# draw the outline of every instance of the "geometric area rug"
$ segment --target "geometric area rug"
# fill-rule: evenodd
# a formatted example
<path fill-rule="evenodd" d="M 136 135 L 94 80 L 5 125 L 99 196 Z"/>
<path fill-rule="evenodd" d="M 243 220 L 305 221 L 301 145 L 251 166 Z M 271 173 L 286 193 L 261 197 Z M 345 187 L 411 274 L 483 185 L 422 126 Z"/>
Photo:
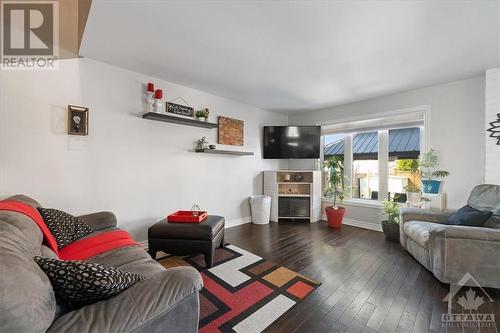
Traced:
<path fill-rule="evenodd" d="M 258 256 L 228 243 L 224 248 L 216 250 L 213 267 L 206 269 L 203 255 L 187 256 L 188 257 L 170 256 L 157 260 L 166 268 L 181 266 L 191 266 L 197 269 L 203 278 L 204 286 L 200 293 L 200 314 L 199 333 L 218 332 L 234 332 L 249 333 L 262 331 L 304 299 L 320 285 L 320 283 L 284 267 L 265 260 Z"/>

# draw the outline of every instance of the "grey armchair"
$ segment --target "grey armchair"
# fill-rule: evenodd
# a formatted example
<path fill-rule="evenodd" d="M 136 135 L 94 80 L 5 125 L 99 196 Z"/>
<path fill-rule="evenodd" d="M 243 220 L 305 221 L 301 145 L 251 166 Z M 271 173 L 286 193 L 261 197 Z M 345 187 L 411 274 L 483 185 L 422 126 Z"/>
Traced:
<path fill-rule="evenodd" d="M 412 208 L 405 208 L 401 210 L 400 227 L 400 240 L 403 247 L 418 261 L 435 275 L 443 283 L 457 283 L 468 271 L 482 287 L 500 288 L 500 185 L 478 185 L 472 190 L 467 203 L 473 208 L 486 211 L 492 211 L 493 215 L 486 223 L 484 227 L 475 227 L 448 225 L 444 224 L 453 212 L 441 212 Z"/>

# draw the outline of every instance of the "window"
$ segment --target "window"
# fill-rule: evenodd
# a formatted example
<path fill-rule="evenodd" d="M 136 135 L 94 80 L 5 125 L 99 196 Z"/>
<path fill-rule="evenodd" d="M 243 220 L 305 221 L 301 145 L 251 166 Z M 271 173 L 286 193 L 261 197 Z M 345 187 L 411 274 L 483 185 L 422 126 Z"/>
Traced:
<path fill-rule="evenodd" d="M 352 143 L 353 165 L 352 191 L 352 198 L 367 199 L 378 200 L 379 185 L 378 168 L 378 132 L 369 132 L 365 133 L 358 133 L 353 135 Z"/>
<path fill-rule="evenodd" d="M 324 146 L 323 153 L 325 161 L 332 157 L 336 157 L 342 160 L 344 159 L 345 137 L 347 136 L 344 134 L 335 134 L 331 135 L 324 135 Z M 322 176 L 323 184 L 323 192 L 324 194 L 328 193 L 329 187 L 330 189 L 329 178 L 330 170 L 323 169 L 323 178 Z"/>
<path fill-rule="evenodd" d="M 389 130 L 388 139 L 389 158 L 388 167 L 389 176 L 388 181 L 388 189 L 390 197 L 396 201 L 403 203 L 407 201 L 406 193 L 409 188 L 411 190 L 419 187 L 420 181 L 419 176 L 414 172 L 418 166 L 417 162 L 420 152 L 420 128 L 416 127 L 412 128 L 405 128 Z"/>
<path fill-rule="evenodd" d="M 374 121 L 371 120 L 336 124 L 323 127 L 323 131 L 330 134 L 324 135 L 324 159 L 334 156 L 342 159 L 345 170 L 346 181 L 345 198 L 379 201 L 389 198 L 402 203 L 407 202 L 406 193 L 408 189 L 419 188 L 420 182 L 419 176 L 413 171 L 420 155 L 422 132 L 424 121 L 424 111 L 410 115 L 404 115 L 405 119 L 398 124 L 396 120 L 402 120 L 400 115 L 397 119 L 391 118 L 386 120 L 378 119 L 378 125 L 371 126 Z M 328 193 L 329 186 L 327 178 L 329 173 L 327 169 L 325 173 L 324 182 L 324 193 Z M 342 134 L 334 133 L 339 130 L 346 131 Z"/>

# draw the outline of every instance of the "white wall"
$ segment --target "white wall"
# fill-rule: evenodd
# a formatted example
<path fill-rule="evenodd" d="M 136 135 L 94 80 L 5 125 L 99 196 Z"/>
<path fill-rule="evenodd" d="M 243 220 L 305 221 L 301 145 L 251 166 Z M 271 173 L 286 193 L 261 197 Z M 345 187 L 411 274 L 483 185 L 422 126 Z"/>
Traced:
<path fill-rule="evenodd" d="M 485 123 L 486 129 L 491 128 L 490 122 L 498 121 L 500 110 L 500 68 L 495 68 L 486 71 L 485 109 Z M 485 183 L 500 184 L 500 145 L 497 145 L 497 140 L 489 136 L 490 132 L 485 131 Z"/>
<path fill-rule="evenodd" d="M 468 79 L 409 91 L 381 97 L 322 110 L 291 115 L 289 119 L 289 124 L 318 124 L 322 122 L 347 118 L 364 116 L 368 117 L 372 114 L 426 105 L 430 106 L 431 110 L 429 128 L 430 141 L 429 146 L 435 149 L 440 156 L 442 168 L 451 172 L 450 176 L 446 178 L 443 187 L 448 196 L 448 208 L 457 208 L 463 206 L 473 186 L 484 182 L 484 159 L 485 149 L 484 136 L 485 80 L 483 75 Z M 349 218 L 366 220 L 367 216 L 372 216 L 371 222 L 378 223 L 381 215 L 372 208 L 356 207 L 356 211 L 347 209 L 346 216 Z M 302 168 L 313 167 L 314 164 L 304 165 L 304 161 L 298 161 L 298 166 Z M 288 167 L 292 168 L 297 165 L 292 162 Z"/>
<path fill-rule="evenodd" d="M 76 214 L 107 210 L 115 212 L 120 226 L 130 231 L 137 240 L 145 240 L 147 227 L 167 214 L 178 209 L 188 209 L 196 202 L 210 213 L 223 215 L 229 223 L 247 222 L 250 215 L 247 199 L 249 195 L 262 192 L 262 170 L 285 167 L 284 162 L 261 159 L 261 134 L 263 125 L 286 125 L 287 117 L 209 94 L 87 59 L 74 59 L 60 62 L 59 71 L 17 71 L 0 73 L 0 199 L 20 192 L 33 197 L 47 207 L 57 208 Z M 253 151 L 256 155 L 249 157 L 204 155 L 191 152 L 197 139 L 206 135 L 211 143 L 215 143 L 217 131 L 141 119 L 144 84 L 151 80 L 164 89 L 168 100 L 182 95 L 194 108 L 210 107 L 212 122 L 217 114 L 245 120 L 245 146 L 240 149 Z M 66 108 L 69 103 L 90 107 L 90 135 L 86 137 L 67 136 L 66 131 Z"/>
<path fill-rule="evenodd" d="M 87 59 L 60 61 L 60 70 L 53 72 L 32 71 L 0 72 L 0 199 L 20 192 L 32 196 L 48 207 L 55 207 L 77 214 L 109 209 L 117 214 L 120 226 L 130 231 L 139 240 L 145 240 L 147 227 L 171 211 L 190 208 L 194 201 L 213 214 L 224 215 L 230 224 L 247 221 L 250 214 L 247 199 L 248 195 L 262 192 L 262 170 L 287 167 L 287 161 L 261 160 L 261 133 L 263 125 L 286 125 L 287 117 L 216 96 Z M 448 207 L 462 207 L 473 185 L 484 182 L 485 158 L 485 78 L 480 77 L 405 92 L 322 110 L 291 115 L 288 120 L 292 124 L 311 124 L 425 105 L 431 106 L 430 145 L 441 154 L 441 166 L 451 172 L 443 187 L 448 194 Z M 255 152 L 254 157 L 239 157 L 195 154 L 190 151 L 199 137 L 207 136 L 211 142 L 216 143 L 216 131 L 140 119 L 143 105 L 143 84 L 150 81 L 164 89 L 168 99 L 183 96 L 194 108 L 210 107 L 213 122 L 218 114 L 245 120 L 245 149 Z M 86 137 L 67 136 L 66 131 L 66 108 L 68 104 L 90 106 L 90 135 Z M 350 222 L 379 223 L 380 213 L 377 207 L 348 206 L 346 217 Z M 289 161 L 289 168 L 317 168 L 316 161 Z"/>

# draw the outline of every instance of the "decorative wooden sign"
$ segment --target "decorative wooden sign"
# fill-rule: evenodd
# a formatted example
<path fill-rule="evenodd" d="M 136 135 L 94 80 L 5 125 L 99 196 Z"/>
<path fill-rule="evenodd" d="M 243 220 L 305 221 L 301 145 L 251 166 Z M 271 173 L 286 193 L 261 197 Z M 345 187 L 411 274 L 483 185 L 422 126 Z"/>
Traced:
<path fill-rule="evenodd" d="M 191 107 L 178 104 L 169 102 L 166 102 L 166 109 L 167 113 L 171 113 L 173 114 L 185 116 L 193 118 L 194 116 L 194 109 Z"/>
<path fill-rule="evenodd" d="M 84 136 L 88 135 L 88 115 L 89 109 L 85 107 L 76 106 L 72 105 L 68 105 L 68 134 L 73 135 L 80 135 Z"/>
<path fill-rule="evenodd" d="M 218 119 L 218 143 L 221 144 L 241 146 L 245 145 L 244 144 L 244 122 L 240 120 L 219 116 Z"/>

